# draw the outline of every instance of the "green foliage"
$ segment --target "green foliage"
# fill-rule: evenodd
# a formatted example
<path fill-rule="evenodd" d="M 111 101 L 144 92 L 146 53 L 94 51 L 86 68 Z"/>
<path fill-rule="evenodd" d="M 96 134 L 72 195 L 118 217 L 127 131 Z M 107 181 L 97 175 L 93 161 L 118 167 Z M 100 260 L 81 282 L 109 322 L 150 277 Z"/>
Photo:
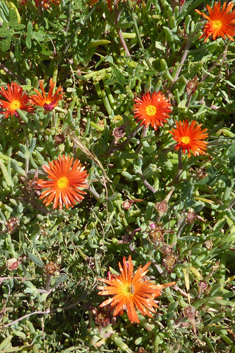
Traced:
<path fill-rule="evenodd" d="M 44 80 L 46 93 L 50 78 L 63 88 L 65 95 L 52 112 L 45 112 L 42 107 L 35 107 L 35 114 L 20 110 L 6 119 L 1 109 L 0 160 L 0 212 L 1 234 L 0 243 L 1 295 L 1 352 L 141 352 L 141 347 L 146 352 L 235 352 L 234 291 L 235 194 L 234 190 L 235 168 L 234 92 L 235 86 L 234 61 L 234 42 L 218 37 L 215 41 L 199 39 L 204 25 L 195 9 L 206 12 L 203 1 L 187 1 L 182 5 L 177 1 L 115 2 L 110 12 L 105 1 L 101 0 L 91 6 L 84 0 L 60 0 L 58 6 L 50 3 L 47 9 L 30 0 L 24 5 L 19 1 L 1 0 L 0 5 L 0 85 L 7 90 L 7 83 L 18 82 L 27 94 L 32 95 L 40 80 Z M 152 318 L 140 316 L 140 324 L 131 324 L 125 312 L 114 320 L 111 314 L 108 326 L 97 324 L 97 309 L 105 297 L 97 295 L 98 278 L 107 278 L 107 272 L 118 273 L 118 262 L 131 254 L 136 269 L 151 261 L 148 277 L 158 284 L 176 281 L 176 286 L 165 289 L 157 300 L 159 307 Z M 64 154 L 79 159 L 89 173 L 89 189 L 83 201 L 72 208 L 59 211 L 44 205 L 35 186 L 37 178 L 46 178 L 42 166 Z M 157 129 L 140 127 L 133 114 L 134 99 L 142 94 L 161 90 L 171 102 L 172 112 L 166 123 Z M 209 134 L 206 154 L 197 156 L 175 152 L 175 142 L 169 132 L 179 120 L 197 121 Z M 167 199 L 167 211 L 161 214 L 156 206 Z M 52 261 L 56 269 L 53 275 L 48 274 L 47 267 Z M 117 139 L 114 135 L 117 128 L 124 130 L 122 136 Z M 16 265 L 15 269 L 9 265 L 10 258 Z M 155 231 L 150 228 L 153 222 L 156 226 Z M 195 315 L 186 315 L 190 309 Z"/>

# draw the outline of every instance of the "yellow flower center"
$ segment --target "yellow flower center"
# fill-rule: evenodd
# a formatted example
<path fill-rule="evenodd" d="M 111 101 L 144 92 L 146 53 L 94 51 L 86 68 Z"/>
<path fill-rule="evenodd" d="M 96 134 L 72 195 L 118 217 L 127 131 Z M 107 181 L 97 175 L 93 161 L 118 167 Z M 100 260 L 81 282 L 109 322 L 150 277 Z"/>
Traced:
<path fill-rule="evenodd" d="M 133 295 L 135 291 L 134 288 L 134 286 L 132 285 L 126 284 L 128 285 L 124 285 L 123 287 L 123 291 L 122 294 L 127 297 L 128 296 Z"/>
<path fill-rule="evenodd" d="M 214 30 L 219 30 L 222 26 L 222 22 L 219 20 L 214 20 L 216 21 L 212 21 L 212 26 Z"/>
<path fill-rule="evenodd" d="M 154 116 L 155 115 L 157 110 L 155 106 L 151 105 L 150 105 L 146 107 L 146 114 L 149 116 Z"/>
<path fill-rule="evenodd" d="M 69 183 L 69 181 L 66 177 L 62 177 L 57 181 L 57 185 L 59 189 L 63 189 L 67 187 Z"/>
<path fill-rule="evenodd" d="M 20 101 L 16 100 L 13 100 L 10 105 L 10 108 L 13 110 L 20 109 L 21 105 Z"/>
<path fill-rule="evenodd" d="M 188 144 L 190 141 L 190 137 L 186 136 L 185 136 L 181 138 L 181 142 L 185 143 L 183 144 Z"/>

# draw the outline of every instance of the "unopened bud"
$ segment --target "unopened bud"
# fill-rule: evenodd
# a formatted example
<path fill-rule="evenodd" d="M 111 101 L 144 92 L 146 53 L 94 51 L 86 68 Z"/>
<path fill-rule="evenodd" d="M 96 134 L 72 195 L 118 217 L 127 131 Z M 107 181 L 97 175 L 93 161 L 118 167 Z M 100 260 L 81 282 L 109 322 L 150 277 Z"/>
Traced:
<path fill-rule="evenodd" d="M 156 227 L 156 223 L 151 223 L 150 226 L 151 230 L 154 230 Z"/>
<path fill-rule="evenodd" d="M 208 285 L 209 284 L 205 281 L 200 281 L 198 285 L 199 287 L 198 291 L 199 293 L 199 294 L 203 292 L 207 289 Z"/>
<path fill-rule="evenodd" d="M 191 209 L 187 212 L 185 221 L 187 224 L 191 224 L 192 225 L 197 217 L 196 214 L 193 209 Z"/>
<path fill-rule="evenodd" d="M 194 307 L 188 306 L 183 309 L 183 311 L 184 315 L 188 318 L 192 326 L 193 330 L 193 331 L 196 335 L 196 326 L 195 317 L 197 313 L 196 309 Z"/>
<path fill-rule="evenodd" d="M 219 269 L 220 265 L 220 261 L 219 261 L 215 262 L 215 263 L 212 267 L 212 271 L 215 272 Z"/>
<path fill-rule="evenodd" d="M 119 140 L 123 137 L 124 137 L 125 133 L 124 127 L 122 126 L 120 127 L 118 127 L 114 129 L 112 133 L 114 137 L 115 141 L 115 144 L 117 144 Z"/>

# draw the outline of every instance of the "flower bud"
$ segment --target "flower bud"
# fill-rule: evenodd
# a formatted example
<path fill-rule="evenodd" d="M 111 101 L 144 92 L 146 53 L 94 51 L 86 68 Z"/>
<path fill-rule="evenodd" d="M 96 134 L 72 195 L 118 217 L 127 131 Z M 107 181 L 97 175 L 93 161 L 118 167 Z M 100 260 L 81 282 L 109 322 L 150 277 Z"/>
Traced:
<path fill-rule="evenodd" d="M 199 294 L 200 294 L 206 290 L 208 286 L 208 283 L 205 281 L 200 281 L 198 285 L 199 286 L 198 290 Z"/>
<path fill-rule="evenodd" d="M 192 225 L 197 217 L 196 214 L 193 209 L 191 209 L 187 212 L 186 216 L 185 223 L 190 224 Z"/>
<path fill-rule="evenodd" d="M 120 126 L 120 127 L 115 128 L 112 133 L 112 135 L 114 136 L 115 142 L 113 143 L 117 144 L 119 140 L 123 137 L 124 137 L 125 133 L 125 131 L 124 126 Z"/>
<path fill-rule="evenodd" d="M 156 227 L 156 223 L 151 223 L 150 226 L 151 230 L 154 230 Z"/>

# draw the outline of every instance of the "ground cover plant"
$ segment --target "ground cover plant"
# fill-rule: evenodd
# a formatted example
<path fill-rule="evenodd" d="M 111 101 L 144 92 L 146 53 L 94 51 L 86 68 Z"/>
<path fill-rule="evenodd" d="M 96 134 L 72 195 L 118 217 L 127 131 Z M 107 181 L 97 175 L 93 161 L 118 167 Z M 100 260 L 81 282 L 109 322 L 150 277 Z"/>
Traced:
<path fill-rule="evenodd" d="M 234 64 L 235 13 L 232 2 L 159 0 L 136 1 L 30 0 L 0 0 L 0 125 L 0 213 L 1 327 L 0 352 L 125 352 L 129 353 L 160 352 L 235 352 L 234 287 L 235 216 L 234 203 L 235 154 L 234 101 L 235 77 Z"/>

